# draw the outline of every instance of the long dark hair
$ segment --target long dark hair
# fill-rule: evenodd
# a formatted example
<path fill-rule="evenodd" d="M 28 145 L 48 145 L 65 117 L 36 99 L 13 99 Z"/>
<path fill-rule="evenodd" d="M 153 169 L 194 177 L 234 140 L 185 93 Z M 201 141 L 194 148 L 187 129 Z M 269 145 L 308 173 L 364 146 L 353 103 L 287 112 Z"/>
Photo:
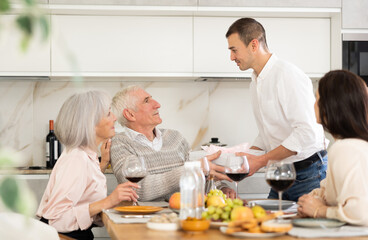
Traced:
<path fill-rule="evenodd" d="M 351 72 L 344 70 L 329 71 L 320 81 L 318 89 L 319 97 L 318 105 L 319 109 L 319 114 L 323 127 L 332 134 L 335 138 L 359 138 L 368 141 L 368 90 L 362 78 Z"/>

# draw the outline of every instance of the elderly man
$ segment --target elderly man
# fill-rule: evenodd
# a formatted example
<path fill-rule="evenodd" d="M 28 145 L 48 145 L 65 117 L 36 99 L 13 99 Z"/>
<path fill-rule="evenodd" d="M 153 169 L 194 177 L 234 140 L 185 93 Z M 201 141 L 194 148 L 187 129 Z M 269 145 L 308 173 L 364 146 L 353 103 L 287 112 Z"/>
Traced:
<path fill-rule="evenodd" d="M 173 193 L 179 191 L 179 183 L 180 177 L 184 171 L 184 162 L 189 160 L 189 154 L 190 148 L 188 143 L 182 135 L 177 131 L 169 129 L 158 129 L 156 126 L 162 122 L 159 113 L 160 104 L 155 100 L 148 93 L 138 86 L 131 86 L 122 90 L 115 95 L 113 99 L 112 107 L 118 118 L 118 122 L 125 127 L 125 132 L 119 133 L 112 139 L 111 152 L 111 162 L 114 173 L 119 183 L 128 181 L 122 170 L 125 162 L 143 158 L 147 169 L 147 175 L 140 182 L 141 188 L 137 192 L 141 201 L 151 201 L 168 200 Z M 215 154 L 207 156 L 211 170 L 217 178 L 231 181 L 227 176 L 220 173 L 225 171 L 222 167 L 210 162 L 220 156 L 220 152 Z M 234 198 L 236 192 L 221 182 L 219 188 L 230 197 Z"/>

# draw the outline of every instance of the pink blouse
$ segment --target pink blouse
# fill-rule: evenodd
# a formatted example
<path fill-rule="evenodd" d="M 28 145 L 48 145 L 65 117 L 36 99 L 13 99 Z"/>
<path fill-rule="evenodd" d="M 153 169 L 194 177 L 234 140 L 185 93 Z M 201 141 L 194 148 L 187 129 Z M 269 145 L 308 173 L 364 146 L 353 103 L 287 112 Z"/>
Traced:
<path fill-rule="evenodd" d="M 88 229 L 93 223 L 97 223 L 101 220 L 98 214 L 92 218 L 89 213 L 89 204 L 106 198 L 107 194 L 106 178 L 100 169 L 97 153 L 89 149 L 82 150 L 78 148 L 67 151 L 63 151 L 54 168 L 51 173 L 49 181 L 37 212 L 37 216 L 42 217 L 49 220 L 49 225 L 53 226 L 58 232 L 69 232 L 80 229 L 83 230 Z"/>

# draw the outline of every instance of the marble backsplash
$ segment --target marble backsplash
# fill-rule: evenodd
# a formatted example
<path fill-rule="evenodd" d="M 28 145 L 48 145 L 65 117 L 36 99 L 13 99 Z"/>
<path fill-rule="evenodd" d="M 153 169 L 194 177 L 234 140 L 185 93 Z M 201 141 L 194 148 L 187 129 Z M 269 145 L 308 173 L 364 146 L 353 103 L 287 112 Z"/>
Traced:
<path fill-rule="evenodd" d="M 196 82 L 192 81 L 182 82 L 175 81 L 155 82 L 124 82 L 110 81 L 102 78 L 97 81 L 86 81 L 82 82 L 68 81 L 0 81 L 0 146 L 10 147 L 22 153 L 24 160 L 23 165 L 45 166 L 45 139 L 48 132 L 48 123 L 50 119 L 56 119 L 59 110 L 64 101 L 73 93 L 90 89 L 101 89 L 109 92 L 112 96 L 120 89 L 133 84 L 139 85 L 146 89 L 161 105 L 160 112 L 163 122 L 159 127 L 176 129 L 182 133 L 190 144 L 193 150 L 198 150 L 201 144 L 208 142 L 211 137 L 218 137 L 220 141 L 230 146 L 245 142 L 252 142 L 258 132 L 251 108 L 249 89 L 249 82 Z"/>

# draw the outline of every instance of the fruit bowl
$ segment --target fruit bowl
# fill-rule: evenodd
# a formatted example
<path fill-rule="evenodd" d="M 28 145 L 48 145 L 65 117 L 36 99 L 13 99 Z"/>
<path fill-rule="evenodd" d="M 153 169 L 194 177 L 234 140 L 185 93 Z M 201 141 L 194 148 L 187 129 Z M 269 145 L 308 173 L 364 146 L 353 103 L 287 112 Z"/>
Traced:
<path fill-rule="evenodd" d="M 210 226 L 210 221 L 205 219 L 197 219 L 187 218 L 189 219 L 183 220 L 181 222 L 181 226 L 184 231 L 191 231 L 195 232 L 206 231 Z"/>

